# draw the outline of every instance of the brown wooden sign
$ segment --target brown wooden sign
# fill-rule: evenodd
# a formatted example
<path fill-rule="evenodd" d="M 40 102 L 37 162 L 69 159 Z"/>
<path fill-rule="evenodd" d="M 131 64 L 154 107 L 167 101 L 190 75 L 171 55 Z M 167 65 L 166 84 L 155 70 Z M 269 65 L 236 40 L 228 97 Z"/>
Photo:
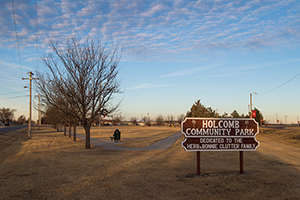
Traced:
<path fill-rule="evenodd" d="M 255 137 L 255 135 L 259 133 L 258 123 L 254 119 L 246 118 L 186 118 L 184 122 L 182 122 L 181 131 L 185 136 L 185 140 L 181 143 L 182 147 L 187 151 L 255 151 L 259 144 Z"/>

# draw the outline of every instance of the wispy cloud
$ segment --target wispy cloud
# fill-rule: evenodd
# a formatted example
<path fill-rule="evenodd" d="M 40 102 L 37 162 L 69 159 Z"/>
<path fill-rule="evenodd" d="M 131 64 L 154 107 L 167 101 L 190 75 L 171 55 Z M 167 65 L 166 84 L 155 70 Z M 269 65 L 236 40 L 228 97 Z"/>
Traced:
<path fill-rule="evenodd" d="M 127 89 L 132 90 L 142 89 L 157 88 L 168 87 L 172 87 L 175 85 L 159 85 L 144 83 L 146 84 L 142 84 L 137 86 L 127 88 Z"/>
<path fill-rule="evenodd" d="M 163 60 L 167 57 L 175 57 L 179 54 L 196 54 L 200 51 L 205 52 L 212 50 L 239 48 L 256 49 L 267 47 L 298 46 L 300 39 L 300 16 L 299 12 L 300 2 L 296 1 L 273 1 L 263 2 L 254 0 L 245 2 L 241 1 L 191 1 L 146 1 L 132 0 L 108 1 L 89 0 L 89 1 L 53 0 L 49 1 L 38 1 L 38 35 L 40 48 L 46 46 L 49 39 L 59 40 L 75 32 L 83 36 L 88 35 L 101 39 L 108 43 L 124 45 L 128 50 L 126 56 L 143 59 Z M 21 48 L 34 48 L 35 38 L 35 6 L 34 2 L 16 0 L 15 6 L 16 20 Z M 6 1 L 0 1 L 0 46 L 11 46 L 15 39 L 11 4 Z M 188 52 L 188 48 L 195 50 Z"/>
<path fill-rule="evenodd" d="M 160 77 L 160 78 L 171 77 L 185 76 L 197 73 L 204 71 L 206 71 L 220 66 L 218 65 L 216 66 L 208 66 L 200 67 L 190 68 L 182 70 L 175 71 L 171 73 L 161 76 Z"/>

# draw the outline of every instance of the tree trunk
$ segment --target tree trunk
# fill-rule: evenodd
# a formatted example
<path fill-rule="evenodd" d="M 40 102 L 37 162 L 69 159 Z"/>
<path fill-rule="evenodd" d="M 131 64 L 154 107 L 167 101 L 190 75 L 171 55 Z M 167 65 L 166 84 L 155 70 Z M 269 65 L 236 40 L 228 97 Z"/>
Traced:
<path fill-rule="evenodd" d="M 76 141 L 76 122 L 74 123 L 73 132 L 73 141 Z"/>
<path fill-rule="evenodd" d="M 66 136 L 66 123 L 64 123 L 64 136 Z"/>
<path fill-rule="evenodd" d="M 71 138 L 71 124 L 69 124 L 69 138 Z"/>
<path fill-rule="evenodd" d="M 85 147 L 86 149 L 90 149 L 90 133 L 91 123 L 89 123 L 85 122 L 84 126 L 83 126 L 85 130 L 86 134 L 86 143 Z"/>

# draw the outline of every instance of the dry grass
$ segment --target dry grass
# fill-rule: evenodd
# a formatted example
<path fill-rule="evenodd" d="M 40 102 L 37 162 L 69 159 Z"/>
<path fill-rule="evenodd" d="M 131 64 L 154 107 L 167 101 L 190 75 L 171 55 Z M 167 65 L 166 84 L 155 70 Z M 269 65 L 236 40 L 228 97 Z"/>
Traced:
<path fill-rule="evenodd" d="M 185 152 L 180 146 L 183 137 L 167 150 L 145 151 L 118 151 L 106 150 L 92 145 L 91 150 L 84 149 L 84 141 L 80 140 L 74 142 L 61 132 L 57 132 L 49 127 L 44 127 L 39 131 L 34 129 L 30 140 L 26 139 L 26 129 L 0 135 L 0 199 L 299 199 L 300 193 L 299 174 L 299 156 L 295 155 L 296 164 L 292 164 L 287 161 L 282 161 L 280 157 L 271 157 L 272 148 L 264 144 L 272 144 L 269 138 L 280 133 L 276 131 L 260 134 L 261 147 L 255 152 L 244 152 L 244 166 L 245 174 L 239 175 L 238 152 L 201 152 L 201 169 L 202 175 L 199 177 L 195 176 L 196 168 L 196 152 Z M 173 129 L 152 127 L 137 127 L 133 129 L 121 127 L 122 137 L 126 146 L 130 147 L 138 145 L 149 145 L 159 138 L 171 134 Z M 103 139 L 112 134 L 110 129 L 103 128 Z M 292 147 L 296 152 L 300 148 Z M 141 139 L 137 139 L 138 135 L 142 135 Z M 179 131 L 175 128 L 173 133 Z M 288 136 L 284 135 L 279 140 Z"/>

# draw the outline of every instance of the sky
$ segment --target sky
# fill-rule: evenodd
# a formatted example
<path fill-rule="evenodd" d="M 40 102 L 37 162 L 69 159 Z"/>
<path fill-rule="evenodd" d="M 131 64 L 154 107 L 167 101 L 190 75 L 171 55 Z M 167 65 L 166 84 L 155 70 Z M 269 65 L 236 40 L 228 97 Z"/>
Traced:
<path fill-rule="evenodd" d="M 29 84 L 29 80 L 21 80 L 29 76 L 28 71 L 47 71 L 40 58 L 50 52 L 48 48 L 50 40 L 59 42 L 74 34 L 95 39 L 112 46 L 123 47 L 122 58 L 119 64 L 120 70 L 118 79 L 122 82 L 121 87 L 123 93 L 116 95 L 114 101 L 123 101 L 118 112 L 127 119 L 149 115 L 153 119 L 159 115 L 167 116 L 172 115 L 176 118 L 190 109 L 194 102 L 200 99 L 202 104 L 215 110 L 221 114 L 225 112 L 229 114 L 235 109 L 241 114 L 248 114 L 251 92 L 253 96 L 253 107 L 258 108 L 269 123 L 276 123 L 276 115 L 281 123 L 297 123 L 300 115 L 300 44 L 300 1 L 296 0 L 233 1 L 221 0 L 176 1 L 106 0 L 0 0 L 0 107 L 16 109 L 15 117 L 22 115 L 29 116 L 29 90 L 22 87 Z M 37 119 L 37 111 L 33 109 L 33 120 Z M 35 106 L 38 98 L 33 96 Z"/>

